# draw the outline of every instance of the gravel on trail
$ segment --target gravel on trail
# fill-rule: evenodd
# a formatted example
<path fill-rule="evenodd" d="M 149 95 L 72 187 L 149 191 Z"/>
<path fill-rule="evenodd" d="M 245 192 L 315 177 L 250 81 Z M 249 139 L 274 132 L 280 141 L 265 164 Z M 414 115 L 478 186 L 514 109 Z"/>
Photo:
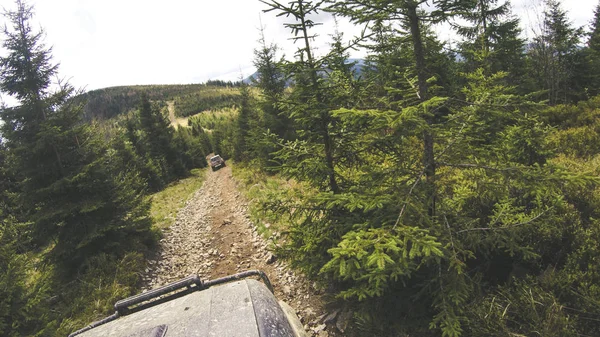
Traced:
<path fill-rule="evenodd" d="M 268 250 L 268 243 L 258 233 L 248 214 L 248 204 L 244 197 L 239 193 L 229 166 L 214 172 L 207 171 L 204 184 L 178 212 L 175 222 L 164 231 L 156 257 L 149 261 L 149 266 L 143 279 L 145 291 L 164 285 L 196 273 L 203 280 L 213 279 L 243 271 L 257 269 L 265 272 L 274 286 L 275 296 L 291 305 L 296 311 L 309 335 L 322 337 L 331 336 L 340 336 L 348 322 L 335 322 L 335 316 L 344 316 L 339 309 L 327 311 L 322 297 L 322 292 L 317 289 L 300 274 L 293 271 Z"/>

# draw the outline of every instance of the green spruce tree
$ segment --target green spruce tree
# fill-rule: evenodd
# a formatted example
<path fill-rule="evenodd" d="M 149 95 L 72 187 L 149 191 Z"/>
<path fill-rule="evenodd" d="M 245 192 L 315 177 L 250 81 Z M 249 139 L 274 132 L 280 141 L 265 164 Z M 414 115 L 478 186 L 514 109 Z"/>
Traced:
<path fill-rule="evenodd" d="M 586 81 L 586 88 L 588 95 L 592 97 L 600 94 L 600 2 L 595 11 L 594 18 L 591 23 L 591 30 L 587 44 L 586 57 L 586 61 L 588 69 L 587 73 L 585 77 Z"/>
<path fill-rule="evenodd" d="M 204 148 L 199 137 L 195 137 L 192 130 L 189 128 L 183 127 L 179 127 L 175 132 L 173 140 L 173 145 L 176 150 L 177 148 L 178 161 L 182 163 L 186 170 L 190 170 L 196 168 L 202 168 L 207 166 L 206 156 Z"/>
<path fill-rule="evenodd" d="M 205 156 L 213 152 L 212 147 L 209 136 L 207 134 L 197 118 L 190 118 L 188 121 L 189 124 L 191 124 L 192 135 L 198 139 L 199 143 L 199 147 L 201 148 L 202 152 Z"/>
<path fill-rule="evenodd" d="M 345 35 L 336 28 L 330 43 L 330 52 L 324 59 L 324 70 L 327 74 L 326 79 L 326 88 L 329 104 L 333 109 L 345 107 L 346 108 L 353 107 L 359 104 L 361 92 L 360 91 L 359 83 L 355 69 L 357 62 L 350 62 L 349 48 L 344 45 L 343 36 Z"/>
<path fill-rule="evenodd" d="M 458 33 L 466 39 L 461 44 L 461 54 L 465 59 L 465 72 L 471 72 L 480 67 L 484 68 L 491 74 L 503 71 L 508 73 L 507 79 L 510 85 L 520 84 L 525 65 L 525 41 L 520 38 L 521 31 L 518 18 L 511 15 L 511 5 L 509 1 L 499 4 L 497 0 L 478 0 L 473 11 L 467 11 L 462 16 L 470 25 L 458 28 Z M 477 53 L 485 53 L 486 57 L 483 59 L 476 56 Z M 482 62 L 476 62 L 477 59 L 482 59 Z"/>
<path fill-rule="evenodd" d="M 429 11 L 422 10 L 427 0 L 398 1 L 400 2 L 375 0 L 367 1 L 344 0 L 346 1 L 327 1 L 331 4 L 327 9 L 336 14 L 348 17 L 355 23 L 363 24 L 376 23 L 374 24 L 388 23 L 393 26 L 405 28 L 408 32 L 407 39 L 411 41 L 415 75 L 416 79 L 411 83 L 418 103 L 424 105 L 432 98 L 429 81 L 431 77 L 430 68 L 427 62 L 423 30 L 424 22 L 441 22 L 447 19 L 454 11 L 467 8 L 471 5 L 471 1 L 456 1 L 443 0 L 435 2 L 433 10 Z M 423 163 L 425 178 L 425 187 L 428 191 L 429 214 L 433 217 L 435 213 L 435 204 L 436 186 L 435 179 L 436 173 L 434 155 L 434 137 L 430 128 L 424 128 L 422 136 L 423 146 Z M 422 108 L 422 118 L 429 127 L 435 123 L 435 115 Z"/>
<path fill-rule="evenodd" d="M 191 145 L 183 142 L 188 138 L 181 134 L 177 137 L 175 131 L 167 117 L 158 104 L 150 101 L 147 93 L 142 93 L 137 111 L 132 114 L 125 122 L 126 133 L 128 140 L 135 148 L 137 155 L 141 157 L 145 163 L 142 172 L 148 183 L 151 190 L 158 191 L 170 182 L 187 174 L 189 167 L 194 161 L 185 154 Z"/>
<path fill-rule="evenodd" d="M 561 7 L 560 0 L 547 0 L 540 34 L 535 37 L 528 55 L 530 62 L 530 72 L 534 74 L 534 79 L 537 83 L 537 89 L 547 91 L 545 96 L 551 105 L 574 102 L 582 98 L 584 89 L 579 86 L 578 75 L 582 62 L 582 53 L 579 47 L 582 29 L 573 27 L 566 12 Z"/>
<path fill-rule="evenodd" d="M 244 83 L 240 86 L 241 102 L 240 107 L 238 112 L 235 138 L 234 152 L 233 159 L 239 162 L 247 160 L 249 159 L 248 154 L 249 149 L 248 148 L 249 137 L 250 121 L 253 115 L 250 88 Z"/>
<path fill-rule="evenodd" d="M 6 141 L 7 148 L 14 160 L 13 170 L 19 173 L 18 199 L 21 207 L 31 225 L 37 243 L 41 245 L 54 242 L 49 254 L 64 266 L 77 267 L 88 257 L 101 252 L 117 253 L 132 249 L 132 244 L 148 234 L 149 228 L 148 207 L 131 175 L 120 174 L 112 170 L 109 154 L 91 125 L 82 123 L 82 106 L 71 100 L 75 90 L 63 82 L 56 90 L 52 90 L 52 78 L 57 74 L 57 66 L 51 62 L 51 50 L 42 44 L 42 32 L 35 33 L 31 26 L 32 8 L 20 0 L 16 0 L 17 9 L 6 14 L 10 26 L 5 28 L 3 45 L 7 52 L 0 60 L 0 90 L 17 99 L 18 103 L 15 107 L 4 107 L 0 112 L 2 120 L 2 134 Z"/>
<path fill-rule="evenodd" d="M 322 68 L 323 62 L 314 57 L 311 41 L 314 37 L 310 31 L 317 24 L 309 18 L 321 10 L 320 4 L 312 1 L 300 0 L 292 1 L 287 5 L 283 5 L 276 1 L 261 1 L 271 8 L 265 11 L 276 11 L 278 16 L 287 16 L 293 18 L 294 22 L 284 23 L 285 27 L 291 29 L 294 35 L 293 40 L 302 43 L 296 54 L 297 61 L 287 64 L 287 71 L 294 76 L 295 87 L 289 101 L 284 103 L 290 115 L 298 125 L 298 134 L 306 143 L 310 149 L 308 153 L 304 153 L 303 158 L 297 157 L 296 160 L 306 160 L 306 155 L 310 156 L 312 160 L 305 162 L 306 166 L 301 174 L 312 179 L 323 190 L 327 189 L 334 193 L 338 193 L 340 189 L 336 176 L 335 167 L 335 146 L 331 134 L 332 120 L 320 78 L 319 72 Z"/>
<path fill-rule="evenodd" d="M 282 61 L 277 59 L 277 52 L 278 48 L 276 44 L 268 44 L 266 40 L 263 27 L 261 27 L 259 43 L 259 47 L 254 52 L 254 65 L 257 69 L 256 73 L 257 77 L 254 81 L 256 85 L 260 90 L 260 96 L 259 105 L 264 115 L 263 118 L 264 127 L 281 138 L 287 140 L 293 139 L 293 126 L 291 121 L 280 108 L 279 105 L 286 86 L 286 79 L 282 69 Z"/>
<path fill-rule="evenodd" d="M 274 153 L 281 148 L 271 138 L 276 137 L 285 141 L 289 141 L 295 139 L 293 120 L 288 116 L 287 112 L 282 109 L 281 104 L 284 97 L 284 91 L 286 87 L 286 78 L 283 68 L 284 61 L 277 59 L 278 46 L 274 43 L 268 44 L 265 36 L 264 27 L 260 27 L 259 47 L 254 50 L 254 64 L 257 70 L 253 83 L 258 89 L 256 116 L 250 123 L 248 150 L 252 157 L 256 159 L 256 164 L 266 169 L 277 170 L 273 164 Z"/>
<path fill-rule="evenodd" d="M 168 182 L 176 178 L 185 176 L 187 172 L 181 160 L 179 150 L 173 147 L 174 132 L 175 131 L 166 115 L 157 105 L 150 102 L 148 95 L 143 93 L 140 100 L 139 111 L 140 130 L 143 134 L 142 143 L 147 147 L 149 156 L 164 167 Z"/>

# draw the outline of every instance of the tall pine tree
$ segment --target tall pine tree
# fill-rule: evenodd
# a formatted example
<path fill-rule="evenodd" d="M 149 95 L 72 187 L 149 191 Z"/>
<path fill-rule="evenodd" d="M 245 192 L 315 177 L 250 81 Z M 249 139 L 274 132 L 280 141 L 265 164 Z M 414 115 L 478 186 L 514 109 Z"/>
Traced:
<path fill-rule="evenodd" d="M 112 171 L 110 154 L 89 124 L 82 123 L 82 106 L 71 99 L 76 91 L 64 82 L 54 91 L 52 79 L 57 73 L 57 65 L 51 62 L 51 49 L 45 47 L 42 42 L 43 32 L 34 32 L 31 26 L 32 8 L 20 0 L 16 0 L 17 10 L 7 12 L 6 16 L 11 26 L 5 28 L 3 46 L 7 51 L 6 56 L 0 57 L 0 90 L 17 99 L 18 103 L 15 107 L 4 107 L 0 112 L 2 120 L 2 133 L 14 162 L 13 171 L 18 172 L 18 196 L 20 205 L 26 214 L 38 243 L 45 244 L 54 241 L 50 254 L 64 265 L 75 267 L 89 256 L 103 251 L 116 253 L 131 249 L 131 242 L 138 242 L 149 231 L 148 205 L 143 199 L 135 175 L 119 173 Z"/>
<path fill-rule="evenodd" d="M 191 158 L 186 158 L 185 149 L 189 144 L 180 146 L 176 146 L 175 141 L 181 143 L 185 137 L 181 133 L 179 137 L 175 137 L 175 131 L 167 117 L 160 108 L 158 104 L 150 101 L 147 93 L 142 93 L 138 106 L 138 110 L 126 120 L 125 125 L 127 131 L 126 134 L 129 140 L 134 146 L 138 155 L 143 158 L 145 163 L 143 171 L 144 176 L 148 181 L 150 189 L 154 191 L 159 190 L 172 181 L 187 174 L 187 169 L 186 162 L 191 164 Z"/>
<path fill-rule="evenodd" d="M 294 22 L 284 24 L 287 28 L 291 29 L 294 35 L 293 40 L 302 43 L 297 52 L 297 61 L 287 64 L 288 72 L 294 76 L 295 86 L 290 100 L 286 104 L 290 114 L 299 125 L 298 135 L 306 141 L 313 153 L 305 153 L 302 160 L 306 160 L 306 155 L 311 156 L 312 165 L 306 167 L 305 176 L 313 176 L 315 182 L 321 185 L 321 189 L 327 189 L 337 194 L 340 190 L 335 171 L 334 141 L 331 135 L 332 119 L 322 85 L 319 72 L 322 67 L 323 62 L 315 58 L 313 49 L 310 41 L 316 37 L 310 32 L 317 24 L 309 18 L 320 11 L 320 2 L 301 0 L 292 1 L 287 6 L 275 1 L 266 1 L 260 0 L 271 8 L 265 11 L 276 11 L 278 16 L 286 16 L 294 18 Z M 317 182 L 322 177 L 326 177 L 322 183 Z M 320 159 L 314 161 L 315 157 Z"/>
<path fill-rule="evenodd" d="M 591 30 L 587 44 L 586 57 L 586 61 L 588 69 L 586 76 L 586 89 L 589 96 L 596 96 L 600 94 L 600 2 L 596 8 L 594 18 L 591 23 Z"/>
<path fill-rule="evenodd" d="M 252 118 L 252 106 L 250 89 L 246 83 L 242 83 L 240 87 L 241 101 L 240 107 L 238 112 L 235 139 L 234 151 L 233 158 L 237 161 L 241 161 L 249 159 L 248 154 L 248 147 L 249 135 L 250 121 Z"/>
<path fill-rule="evenodd" d="M 540 34 L 535 37 L 529 52 L 530 70 L 537 82 L 537 88 L 547 92 L 546 97 L 551 105 L 574 102 L 583 97 L 583 90 L 580 86 L 577 76 L 582 63 L 582 53 L 580 49 L 580 39 L 583 33 L 582 29 L 573 27 L 569 19 L 566 11 L 561 8 L 560 0 L 547 0 Z"/>
<path fill-rule="evenodd" d="M 491 74 L 501 71 L 508 72 L 509 84 L 514 85 L 518 84 L 525 67 L 525 41 L 519 37 L 521 31 L 518 18 L 511 15 L 511 5 L 509 1 L 499 4 L 497 0 L 477 0 L 475 10 L 466 12 L 462 16 L 470 25 L 458 28 L 458 33 L 465 38 L 461 45 L 461 54 L 465 58 L 466 72 L 471 72 L 482 66 Z M 481 53 L 485 53 L 485 58 L 477 57 Z"/>
<path fill-rule="evenodd" d="M 254 65 L 257 69 L 257 78 L 253 79 L 260 90 L 260 99 L 259 104 L 264 115 L 263 119 L 264 127 L 272 132 L 282 139 L 289 140 L 293 139 L 293 126 L 291 120 L 281 110 L 279 104 L 285 89 L 286 83 L 285 75 L 282 69 L 282 61 L 277 59 L 277 52 L 278 48 L 276 44 L 268 44 L 266 40 L 263 27 L 261 27 L 259 43 L 259 47 L 254 52 Z"/>
<path fill-rule="evenodd" d="M 436 172 L 434 154 L 434 136 L 430 127 L 435 123 L 435 116 L 424 107 L 428 105 L 433 109 L 437 109 L 427 102 L 432 98 L 429 79 L 431 78 L 430 66 L 427 62 L 423 30 L 424 22 L 441 22 L 446 20 L 455 10 L 468 8 L 472 3 L 467 0 L 444 0 L 436 1 L 431 11 L 426 11 L 422 8 L 427 4 L 427 0 L 388 1 L 371 0 L 367 1 L 355 0 L 346 0 L 344 1 L 328 1 L 330 5 L 328 10 L 340 15 L 348 17 L 355 23 L 377 23 L 386 22 L 396 26 L 406 28 L 408 32 L 406 37 L 411 43 L 416 78 L 412 85 L 419 104 L 423 105 L 421 115 L 427 126 L 422 130 L 423 152 L 423 170 L 425 177 L 425 187 L 428 191 L 428 207 L 430 216 L 435 216 L 435 205 L 436 185 L 435 180 Z"/>

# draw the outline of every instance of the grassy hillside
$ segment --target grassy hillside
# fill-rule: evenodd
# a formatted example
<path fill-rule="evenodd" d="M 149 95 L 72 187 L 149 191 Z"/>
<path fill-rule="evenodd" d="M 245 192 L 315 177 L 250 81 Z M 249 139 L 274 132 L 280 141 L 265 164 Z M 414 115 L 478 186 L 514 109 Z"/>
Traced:
<path fill-rule="evenodd" d="M 198 90 L 183 94 L 175 98 L 175 111 L 177 116 L 189 116 L 208 110 L 217 110 L 234 106 L 239 104 L 240 95 L 238 88 L 226 87 L 205 86 Z"/>
<path fill-rule="evenodd" d="M 153 194 L 149 197 L 151 201 L 150 215 L 152 216 L 154 226 L 161 229 L 168 228 L 174 222 L 178 212 L 185 204 L 185 203 L 202 185 L 206 171 L 199 169 L 195 169 L 191 171 L 190 176 L 172 183 L 163 190 Z"/>

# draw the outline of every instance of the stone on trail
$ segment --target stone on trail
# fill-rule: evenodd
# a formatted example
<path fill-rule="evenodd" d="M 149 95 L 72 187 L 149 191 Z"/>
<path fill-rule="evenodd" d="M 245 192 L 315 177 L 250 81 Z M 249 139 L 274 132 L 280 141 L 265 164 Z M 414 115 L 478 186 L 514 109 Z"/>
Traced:
<path fill-rule="evenodd" d="M 265 261 L 267 264 L 271 264 L 275 262 L 276 260 L 276 256 L 274 254 L 270 253 L 269 253 L 266 258 Z"/>

